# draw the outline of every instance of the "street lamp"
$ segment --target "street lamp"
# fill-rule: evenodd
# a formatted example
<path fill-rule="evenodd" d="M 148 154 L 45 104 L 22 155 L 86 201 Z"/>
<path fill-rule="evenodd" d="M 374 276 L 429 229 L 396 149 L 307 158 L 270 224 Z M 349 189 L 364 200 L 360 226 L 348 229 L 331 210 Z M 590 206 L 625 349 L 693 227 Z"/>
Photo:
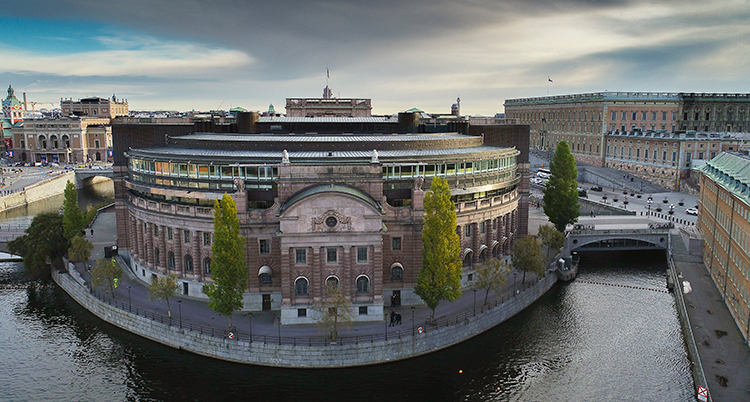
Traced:
<path fill-rule="evenodd" d="M 413 334 L 411 335 L 415 336 L 415 326 L 414 317 L 415 307 L 413 306 L 411 307 L 412 315 L 412 330 Z"/>
<path fill-rule="evenodd" d="M 281 334 L 280 330 L 281 326 L 281 312 L 279 312 L 278 323 L 278 329 L 279 345 L 281 345 Z"/>
<path fill-rule="evenodd" d="M 477 289 L 473 289 L 473 294 L 474 298 L 473 305 L 473 311 L 474 309 L 473 315 L 476 316 L 476 297 Z"/>
<path fill-rule="evenodd" d="M 182 327 L 182 323 L 181 310 L 181 306 L 182 300 L 178 300 L 179 318 L 179 323 L 181 329 Z"/>
<path fill-rule="evenodd" d="M 128 289 L 128 298 L 129 312 L 132 312 L 131 307 L 131 286 L 129 285 L 127 289 Z"/>
<path fill-rule="evenodd" d="M 249 326 L 250 342 L 252 342 L 252 312 L 248 313 L 249 322 Z"/>
<path fill-rule="evenodd" d="M 514 272 L 513 275 L 514 281 L 513 292 L 515 298 L 516 290 L 516 278 L 517 272 Z"/>

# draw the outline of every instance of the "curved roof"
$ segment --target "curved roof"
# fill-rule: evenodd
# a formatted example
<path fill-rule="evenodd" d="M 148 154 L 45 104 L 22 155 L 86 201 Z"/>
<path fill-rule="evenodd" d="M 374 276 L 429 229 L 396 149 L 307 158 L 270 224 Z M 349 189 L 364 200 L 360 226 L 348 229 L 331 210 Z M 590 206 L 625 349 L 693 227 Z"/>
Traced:
<path fill-rule="evenodd" d="M 381 205 L 367 193 L 361 190 L 348 186 L 337 184 L 323 184 L 325 185 L 320 185 L 309 187 L 298 192 L 282 204 L 276 216 L 280 215 L 295 204 L 305 199 L 314 195 L 332 192 L 350 195 L 361 200 L 376 210 L 383 214 L 385 213 Z"/>

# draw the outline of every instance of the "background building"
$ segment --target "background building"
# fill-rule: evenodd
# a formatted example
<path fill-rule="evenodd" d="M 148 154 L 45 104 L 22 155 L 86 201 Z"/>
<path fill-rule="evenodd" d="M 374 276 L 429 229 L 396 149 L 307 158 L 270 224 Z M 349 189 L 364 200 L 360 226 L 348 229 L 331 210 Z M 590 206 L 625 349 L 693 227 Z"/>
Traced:
<path fill-rule="evenodd" d="M 591 93 L 505 100 L 505 111 L 508 118 L 530 125 L 530 147 L 541 150 L 553 150 L 558 142 L 564 140 L 568 142 L 577 161 L 596 166 L 616 167 L 638 177 L 649 180 L 675 190 L 680 189 L 697 159 L 705 162 L 723 149 L 734 148 L 750 128 L 750 94 L 714 94 L 627 92 L 599 92 Z M 653 145 L 659 141 L 659 148 Z"/>
<path fill-rule="evenodd" d="M 63 116 L 71 116 L 113 118 L 119 116 L 128 116 L 129 112 L 129 108 L 127 100 L 122 100 L 118 101 L 114 94 L 111 99 L 95 97 L 81 99 L 77 101 L 70 99 L 65 100 L 61 99 L 61 108 Z"/>
<path fill-rule="evenodd" d="M 703 237 L 703 261 L 741 331 L 747 341 L 750 330 L 750 166 L 750 156 L 746 153 L 724 152 L 700 168 L 701 178 L 698 227 Z"/>
<path fill-rule="evenodd" d="M 110 118 L 77 118 L 54 118 L 32 119 L 26 120 L 23 126 L 11 129 L 13 139 L 10 160 L 30 163 L 41 162 L 77 164 L 91 162 L 111 162 L 112 140 Z"/>
<path fill-rule="evenodd" d="M 283 324 L 313 322 L 316 314 L 311 306 L 322 296 L 326 283 L 338 284 L 352 302 L 357 320 L 381 321 L 385 305 L 422 303 L 412 291 L 421 265 L 421 235 L 424 193 L 436 175 L 448 179 L 456 205 L 464 268 L 463 285 L 473 282 L 474 267 L 492 256 L 507 255 L 515 239 L 527 233 L 528 211 L 528 161 L 528 127 L 508 125 L 471 125 L 467 122 L 451 123 L 451 130 L 427 135 L 416 113 L 403 113 L 393 117 L 261 117 L 256 113 L 239 112 L 236 120 L 180 122 L 169 124 L 143 123 L 127 119 L 117 120 L 112 128 L 115 151 L 115 186 L 118 220 L 118 247 L 138 275 L 147 282 L 153 275 L 178 274 L 183 294 L 202 298 L 201 286 L 211 280 L 212 205 L 227 191 L 237 203 L 242 235 L 246 237 L 246 264 L 250 275 L 243 311 L 280 310 Z"/>
<path fill-rule="evenodd" d="M 11 138 L 11 128 L 16 127 L 20 127 L 23 125 L 24 111 L 23 104 L 20 100 L 16 98 L 13 88 L 9 85 L 7 92 L 7 97 L 2 102 L 2 120 L 3 138 Z M 6 148 L 9 146 L 8 142 L 6 140 Z"/>

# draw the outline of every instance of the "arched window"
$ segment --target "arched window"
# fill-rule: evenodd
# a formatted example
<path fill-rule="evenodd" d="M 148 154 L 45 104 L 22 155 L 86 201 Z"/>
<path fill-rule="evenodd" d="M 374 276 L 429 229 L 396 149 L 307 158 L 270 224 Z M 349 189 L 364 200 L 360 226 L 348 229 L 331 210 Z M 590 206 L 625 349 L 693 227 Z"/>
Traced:
<path fill-rule="evenodd" d="M 203 263 L 204 275 L 210 275 L 211 273 L 210 269 L 211 265 L 211 260 L 209 257 L 205 257 L 207 258 L 204 258 Z"/>
<path fill-rule="evenodd" d="M 62 138 L 62 140 L 64 144 L 65 148 L 70 148 L 70 141 L 69 136 L 65 135 L 63 135 Z"/>
<path fill-rule="evenodd" d="M 171 250 L 168 254 L 168 260 L 167 265 L 168 263 L 168 269 L 170 269 L 174 270 L 175 268 L 175 257 L 173 252 Z"/>
<path fill-rule="evenodd" d="M 53 149 L 57 149 L 59 146 L 58 137 L 54 135 L 50 136 L 50 141 Z"/>
<path fill-rule="evenodd" d="M 295 294 L 298 295 L 308 295 L 309 283 L 309 281 L 304 277 L 300 277 L 295 280 Z"/>
<path fill-rule="evenodd" d="M 326 288 L 330 287 L 333 288 L 338 288 L 339 286 L 339 279 L 335 276 L 331 275 L 333 276 L 329 276 L 326 280 Z"/>
<path fill-rule="evenodd" d="M 272 269 L 268 266 L 265 265 L 260 268 L 259 273 L 259 281 L 261 285 L 271 285 L 272 283 Z"/>
<path fill-rule="evenodd" d="M 38 137 L 38 145 L 41 147 L 39 148 L 46 149 L 47 147 L 47 141 L 46 136 L 42 135 Z"/>
<path fill-rule="evenodd" d="M 463 266 L 466 267 L 472 266 L 473 251 L 469 250 L 465 253 L 463 261 Z"/>
<path fill-rule="evenodd" d="M 364 275 L 361 275 L 356 279 L 357 293 L 369 293 L 369 284 L 370 282 L 368 277 Z"/>
<path fill-rule="evenodd" d="M 185 255 L 184 260 L 184 269 L 186 273 L 193 273 L 194 269 L 193 264 L 193 260 L 192 256 L 188 254 L 189 255 Z"/>
<path fill-rule="evenodd" d="M 96 160 L 95 158 L 96 161 L 101 161 L 101 154 L 100 152 L 96 152 L 95 156 Z"/>
<path fill-rule="evenodd" d="M 391 267 L 391 281 L 401 281 L 403 278 L 403 266 L 399 263 L 394 263 Z"/>

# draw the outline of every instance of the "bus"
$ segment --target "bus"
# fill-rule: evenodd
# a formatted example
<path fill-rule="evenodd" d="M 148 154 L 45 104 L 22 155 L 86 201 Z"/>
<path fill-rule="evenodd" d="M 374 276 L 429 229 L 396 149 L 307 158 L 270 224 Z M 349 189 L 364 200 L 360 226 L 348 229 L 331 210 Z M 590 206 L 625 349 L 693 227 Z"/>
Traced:
<path fill-rule="evenodd" d="M 544 179 L 548 179 L 551 177 L 551 173 L 549 169 L 541 168 L 539 168 L 536 174 L 538 178 L 539 177 Z"/>

